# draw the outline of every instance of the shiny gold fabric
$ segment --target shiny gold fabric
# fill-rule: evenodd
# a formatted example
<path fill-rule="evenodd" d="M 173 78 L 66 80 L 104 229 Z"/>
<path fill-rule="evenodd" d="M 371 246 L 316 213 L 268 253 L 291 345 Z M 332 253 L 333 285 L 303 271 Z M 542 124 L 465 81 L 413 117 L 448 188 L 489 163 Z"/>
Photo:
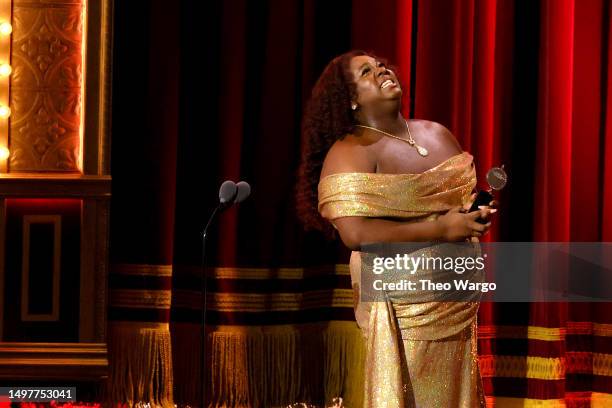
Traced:
<path fill-rule="evenodd" d="M 478 295 L 464 302 L 421 302 L 403 292 L 386 292 L 385 301 L 357 304 L 356 318 L 367 339 L 366 378 L 364 405 L 369 408 L 392 408 L 484 407 L 485 403 L 477 361 L 476 338 L 476 316 L 478 308 Z M 319 185 L 319 212 L 331 221 L 337 218 L 348 216 L 381 217 L 395 217 L 411 222 L 431 220 L 451 208 L 466 203 L 476 183 L 473 158 L 467 151 L 450 158 L 423 173 L 415 174 L 342 173 L 323 178 Z M 361 270 L 361 253 L 353 251 L 350 264 L 353 286 L 359 285 Z M 443 247 L 435 245 L 425 249 L 433 255 Z M 466 251 L 479 251 L 478 247 L 467 247 Z M 429 271 L 421 270 L 416 274 L 426 276 Z M 467 255 L 476 256 L 476 252 Z"/>

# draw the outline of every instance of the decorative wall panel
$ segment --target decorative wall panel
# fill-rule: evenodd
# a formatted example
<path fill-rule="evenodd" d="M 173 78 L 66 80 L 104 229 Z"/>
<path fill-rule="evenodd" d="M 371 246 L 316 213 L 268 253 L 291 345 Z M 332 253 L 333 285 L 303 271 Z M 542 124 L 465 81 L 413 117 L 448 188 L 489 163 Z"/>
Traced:
<path fill-rule="evenodd" d="M 82 93 L 84 9 L 84 0 L 15 0 L 13 4 L 13 26 L 11 95 L 10 99 L 11 109 L 9 149 L 11 153 L 9 160 L 9 172 L 77 172 L 80 168 Z"/>

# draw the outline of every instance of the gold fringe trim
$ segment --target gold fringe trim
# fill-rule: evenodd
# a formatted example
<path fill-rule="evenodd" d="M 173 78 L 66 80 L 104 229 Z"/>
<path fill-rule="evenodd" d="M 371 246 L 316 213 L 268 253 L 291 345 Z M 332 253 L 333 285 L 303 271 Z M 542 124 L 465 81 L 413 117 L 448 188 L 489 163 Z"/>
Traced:
<path fill-rule="evenodd" d="M 354 322 L 331 322 L 296 325 L 260 326 L 217 326 L 207 336 L 210 357 L 211 407 L 266 407 L 285 406 L 300 401 L 321 402 L 312 399 L 324 397 L 326 406 L 331 405 L 332 398 L 343 396 L 345 407 L 362 407 L 365 352 L 364 341 L 360 330 Z M 197 332 L 199 325 L 182 323 L 171 325 L 176 348 L 175 356 L 177 392 L 176 401 L 182 404 L 197 404 L 199 397 L 197 382 L 199 375 L 199 349 Z"/>
<path fill-rule="evenodd" d="M 171 350 L 169 327 L 168 323 L 124 322 L 109 322 L 109 377 L 107 387 L 107 399 L 115 404 L 124 403 L 131 407 L 140 402 L 150 403 L 152 407 L 174 407 L 173 396 L 173 384 Z"/>
<path fill-rule="evenodd" d="M 525 378 L 551 380 L 563 379 L 565 376 L 565 358 L 551 358 L 528 356 L 483 355 L 479 357 L 479 365 L 482 377 L 504 377 Z"/>
<path fill-rule="evenodd" d="M 111 264 L 111 273 L 115 273 L 127 275 L 133 275 L 160 276 L 165 276 L 169 277 L 172 276 L 173 265 L 163 265 L 141 264 Z"/>
<path fill-rule="evenodd" d="M 608 376 L 612 376 L 612 354 L 597 353 L 593 353 L 593 374 L 595 375 Z"/>
<path fill-rule="evenodd" d="M 112 289 L 110 292 L 110 305 L 115 307 L 138 308 L 145 308 L 168 309 L 171 305 L 171 290 L 152 290 L 130 289 Z"/>

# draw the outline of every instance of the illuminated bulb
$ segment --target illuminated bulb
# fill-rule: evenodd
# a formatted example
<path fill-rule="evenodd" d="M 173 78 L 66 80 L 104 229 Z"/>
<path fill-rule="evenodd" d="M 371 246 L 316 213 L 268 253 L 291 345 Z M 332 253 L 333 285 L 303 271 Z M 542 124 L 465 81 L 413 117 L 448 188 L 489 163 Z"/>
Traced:
<path fill-rule="evenodd" d="M 6 106 L 2 105 L 0 105 L 0 117 L 3 118 L 7 118 L 10 116 L 11 112 L 10 108 Z"/>
<path fill-rule="evenodd" d="M 0 64 L 0 76 L 4 76 L 5 77 L 10 75 L 12 71 L 12 67 L 8 64 Z"/>
<path fill-rule="evenodd" d="M 10 154 L 10 151 L 5 147 L 0 147 L 0 160 L 7 160 Z"/>
<path fill-rule="evenodd" d="M 7 22 L 2 22 L 4 23 L 0 23 L 0 34 L 5 35 L 10 35 L 12 32 L 12 26 L 11 24 Z"/>

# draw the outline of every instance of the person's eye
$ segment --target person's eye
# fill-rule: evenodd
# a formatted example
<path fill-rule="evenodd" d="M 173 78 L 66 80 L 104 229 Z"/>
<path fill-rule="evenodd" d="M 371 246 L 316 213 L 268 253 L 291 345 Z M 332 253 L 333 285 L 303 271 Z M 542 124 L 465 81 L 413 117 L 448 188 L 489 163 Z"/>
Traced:
<path fill-rule="evenodd" d="M 370 68 L 368 67 L 366 68 L 364 68 L 361 73 L 361 76 L 365 76 L 366 74 L 370 72 Z"/>

